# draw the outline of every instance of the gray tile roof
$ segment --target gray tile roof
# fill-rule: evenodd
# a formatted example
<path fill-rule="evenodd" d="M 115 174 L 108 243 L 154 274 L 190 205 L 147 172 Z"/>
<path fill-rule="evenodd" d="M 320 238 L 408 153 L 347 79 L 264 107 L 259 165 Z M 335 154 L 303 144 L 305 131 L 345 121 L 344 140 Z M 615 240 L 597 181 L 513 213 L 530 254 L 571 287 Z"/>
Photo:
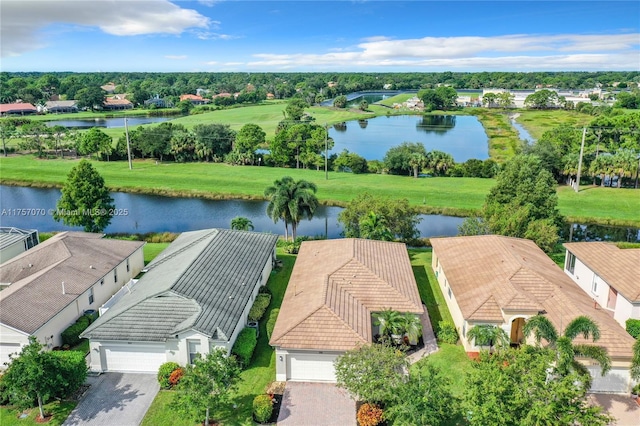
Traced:
<path fill-rule="evenodd" d="M 133 340 L 149 329 L 154 339 L 163 340 L 183 330 L 194 329 L 214 339 L 228 340 L 233 333 L 265 264 L 272 255 L 277 239 L 276 235 L 219 229 L 185 232 L 147 266 L 148 270 L 128 295 L 124 297 L 85 331 L 84 336 L 96 340 L 108 335 L 110 340 Z M 186 315 L 192 311 L 180 313 L 184 306 L 173 303 L 178 298 L 194 302 L 200 311 L 198 315 Z M 155 315 L 154 310 L 162 310 L 166 315 Z M 140 333 L 130 330 L 141 328 Z"/>
<path fill-rule="evenodd" d="M 40 328 L 119 264 L 143 246 L 143 242 L 126 241 L 102 238 L 103 234 L 91 234 L 79 232 L 63 232 L 0 265 L 0 282 L 12 284 L 0 292 L 0 322 L 13 328 L 31 334 Z M 62 291 L 62 282 L 65 283 L 65 295 Z"/>

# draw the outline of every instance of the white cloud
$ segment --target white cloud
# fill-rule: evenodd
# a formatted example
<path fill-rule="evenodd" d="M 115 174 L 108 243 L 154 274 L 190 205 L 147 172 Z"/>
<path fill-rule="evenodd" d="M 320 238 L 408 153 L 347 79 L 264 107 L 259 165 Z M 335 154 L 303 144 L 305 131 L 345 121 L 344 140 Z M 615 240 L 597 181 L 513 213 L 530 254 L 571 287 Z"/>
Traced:
<path fill-rule="evenodd" d="M 196 34 L 197 37 L 202 40 L 229 40 L 241 38 L 240 36 L 237 36 L 226 34 L 217 33 L 205 31 L 197 31 Z"/>
<path fill-rule="evenodd" d="M 215 22 L 194 10 L 182 8 L 166 0 L 149 0 L 145 1 L 125 0 L 94 0 L 88 1 L 54 0 L 27 1 L 23 0 L 3 0 L 1 19 L 2 56 L 15 56 L 45 46 L 39 31 L 53 24 L 65 24 L 96 27 L 108 34 L 119 36 L 128 36 L 148 34 L 180 34 L 191 28 L 207 28 Z"/>
<path fill-rule="evenodd" d="M 623 34 L 583 35 L 570 34 L 558 35 L 507 35 L 491 37 L 428 37 L 416 39 L 393 40 L 382 36 L 370 37 L 355 47 L 344 50 L 333 48 L 325 53 L 303 53 L 281 54 L 261 53 L 253 55 L 255 60 L 247 63 L 248 67 L 265 69 L 273 67 L 283 69 L 305 68 L 340 69 L 383 67 L 401 67 L 407 69 L 416 69 L 501 70 L 622 70 L 637 69 L 640 43 L 640 33 Z"/>
<path fill-rule="evenodd" d="M 164 56 L 166 59 L 175 60 L 182 60 L 187 59 L 188 56 L 186 55 L 166 55 Z"/>

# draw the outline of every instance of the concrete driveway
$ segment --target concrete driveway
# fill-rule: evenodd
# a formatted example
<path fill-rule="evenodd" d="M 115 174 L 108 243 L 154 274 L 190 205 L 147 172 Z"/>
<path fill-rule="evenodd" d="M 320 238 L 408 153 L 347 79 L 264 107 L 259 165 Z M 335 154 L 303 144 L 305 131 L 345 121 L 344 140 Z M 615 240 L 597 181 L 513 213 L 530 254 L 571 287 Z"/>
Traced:
<path fill-rule="evenodd" d="M 637 402 L 630 398 L 630 394 L 588 394 L 588 400 L 593 404 L 603 407 L 604 411 L 611 415 L 615 418 L 614 425 L 619 426 L 636 426 L 640 425 L 640 407 Z"/>
<path fill-rule="evenodd" d="M 335 384 L 296 382 L 287 382 L 285 389 L 277 423 L 280 426 L 341 426 L 356 425 L 356 416 L 355 403 L 345 390 L 338 388 Z"/>
<path fill-rule="evenodd" d="M 87 377 L 87 383 L 91 386 L 62 426 L 90 425 L 95 426 L 138 426 L 142 420 L 159 390 L 159 385 L 155 374 L 116 373 L 112 372 L 95 377 Z"/>

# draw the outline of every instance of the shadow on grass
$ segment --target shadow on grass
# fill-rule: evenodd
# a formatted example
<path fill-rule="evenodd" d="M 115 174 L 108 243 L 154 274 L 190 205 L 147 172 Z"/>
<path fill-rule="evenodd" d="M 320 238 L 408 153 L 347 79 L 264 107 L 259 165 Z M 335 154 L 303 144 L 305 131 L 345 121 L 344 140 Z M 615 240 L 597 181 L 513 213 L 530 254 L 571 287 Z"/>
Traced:
<path fill-rule="evenodd" d="M 431 323 L 435 333 L 437 334 L 439 330 L 439 323 L 444 320 L 441 312 L 440 311 L 440 307 L 437 301 L 424 266 L 412 266 L 413 272 L 417 282 L 420 295 L 422 302 L 426 305 Z"/>

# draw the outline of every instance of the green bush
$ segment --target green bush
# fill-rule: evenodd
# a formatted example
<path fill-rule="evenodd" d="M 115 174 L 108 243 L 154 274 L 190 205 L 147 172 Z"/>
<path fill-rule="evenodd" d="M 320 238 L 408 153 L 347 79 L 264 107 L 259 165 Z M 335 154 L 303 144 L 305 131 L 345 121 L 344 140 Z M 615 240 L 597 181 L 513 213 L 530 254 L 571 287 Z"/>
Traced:
<path fill-rule="evenodd" d="M 263 293 L 259 293 L 256 298 L 249 312 L 248 317 L 249 321 L 259 321 L 263 316 L 270 302 L 271 298 L 270 294 Z"/>
<path fill-rule="evenodd" d="M 236 340 L 231 351 L 232 354 L 236 355 L 241 365 L 245 368 L 249 364 L 257 343 L 257 333 L 256 329 L 247 327 L 240 332 Z"/>
<path fill-rule="evenodd" d="M 57 366 L 58 373 L 64 378 L 64 385 L 60 387 L 54 396 L 58 398 L 67 398 L 77 391 L 86 380 L 88 369 L 85 358 L 85 354 L 75 351 L 51 351 L 53 357 L 58 359 Z"/>
<path fill-rule="evenodd" d="M 90 317 L 83 315 L 73 324 L 66 329 L 61 333 L 61 337 L 63 345 L 74 346 L 80 342 L 80 338 L 79 335 L 90 325 L 91 321 Z"/>
<path fill-rule="evenodd" d="M 440 321 L 438 324 L 438 330 L 437 337 L 440 342 L 452 344 L 456 344 L 459 337 L 455 325 L 449 321 Z"/>
<path fill-rule="evenodd" d="M 181 368 L 180 365 L 174 362 L 167 362 L 162 364 L 159 368 L 158 372 L 157 379 L 162 389 L 171 389 L 171 384 L 169 380 L 172 373 L 176 370 Z"/>
<path fill-rule="evenodd" d="M 626 331 L 632 336 L 636 339 L 640 339 L 640 320 L 636 319 L 631 319 L 631 318 L 627 320 L 626 321 Z"/>
<path fill-rule="evenodd" d="M 265 287 L 264 285 L 260 287 L 258 291 L 259 294 L 265 294 L 272 295 L 272 293 L 270 289 L 266 286 Z"/>
<path fill-rule="evenodd" d="M 276 308 L 272 309 L 269 315 L 266 325 L 266 331 L 267 337 L 270 341 L 272 335 L 279 312 L 280 308 Z"/>
<path fill-rule="evenodd" d="M 265 394 L 261 394 L 256 396 L 253 401 L 253 413 L 255 420 L 259 423 L 264 423 L 268 422 L 271 417 L 273 410 L 273 401 L 270 396 Z"/>

